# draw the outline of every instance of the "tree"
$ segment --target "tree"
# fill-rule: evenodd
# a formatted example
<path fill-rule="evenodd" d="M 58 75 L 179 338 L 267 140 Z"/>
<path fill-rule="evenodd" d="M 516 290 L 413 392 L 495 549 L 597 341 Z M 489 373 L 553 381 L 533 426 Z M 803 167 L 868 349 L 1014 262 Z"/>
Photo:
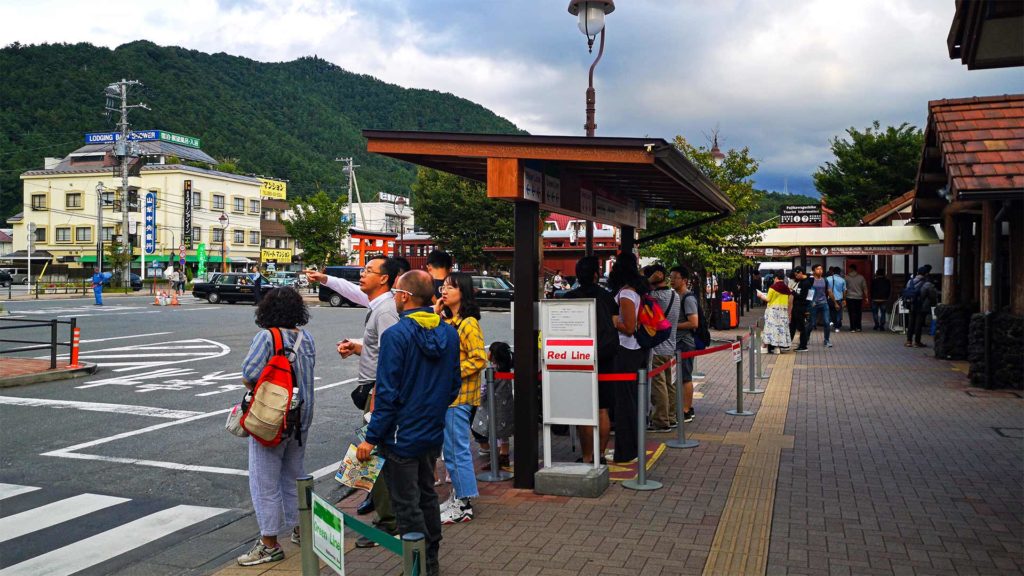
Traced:
<path fill-rule="evenodd" d="M 106 254 L 104 258 L 105 269 L 114 273 L 114 279 L 121 283 L 121 286 L 125 287 L 126 293 L 130 282 L 130 278 L 120 278 L 123 268 L 127 266 L 131 256 L 124 248 L 120 242 L 108 242 L 106 245 Z"/>
<path fill-rule="evenodd" d="M 864 215 L 913 189 L 924 140 L 922 131 L 904 122 L 898 127 L 889 126 L 882 130 L 878 121 L 874 121 L 872 125 L 862 132 L 852 127 L 847 129 L 848 140 L 835 137 L 831 140 L 831 148 L 836 160 L 825 163 L 813 176 L 816 187 L 826 201 L 828 207 L 834 210 L 837 223 L 842 226 L 855 226 Z"/>
<path fill-rule="evenodd" d="M 729 217 L 666 237 L 649 244 L 641 244 L 641 255 L 656 257 L 664 262 L 682 263 L 697 271 L 710 270 L 722 275 L 731 275 L 747 260 L 742 255 L 742 250 L 758 239 L 770 225 L 753 222 L 750 217 L 758 208 L 764 193 L 754 188 L 751 178 L 757 171 L 758 164 L 750 155 L 747 147 L 740 150 L 730 149 L 720 165 L 716 164 L 709 148 L 695 147 L 678 135 L 674 141 L 676 148 L 685 156 L 725 194 L 736 208 L 736 212 Z M 707 218 L 709 214 L 659 209 L 650 211 L 648 217 L 648 235 Z"/>
<path fill-rule="evenodd" d="M 487 246 L 505 246 L 513 244 L 513 204 L 488 198 L 484 185 L 458 176 L 425 168 L 420 168 L 413 189 L 413 203 L 417 225 L 429 233 L 433 239 L 462 265 L 473 264 L 486 268 L 493 264 L 493 258 L 482 250 Z"/>
<path fill-rule="evenodd" d="M 304 250 L 303 260 L 307 265 L 311 264 L 324 265 L 345 263 L 341 252 L 341 240 L 348 230 L 348 224 L 341 221 L 345 199 L 334 200 L 321 189 L 315 194 L 293 203 L 292 208 L 293 214 L 291 219 L 283 221 L 286 231 Z"/>

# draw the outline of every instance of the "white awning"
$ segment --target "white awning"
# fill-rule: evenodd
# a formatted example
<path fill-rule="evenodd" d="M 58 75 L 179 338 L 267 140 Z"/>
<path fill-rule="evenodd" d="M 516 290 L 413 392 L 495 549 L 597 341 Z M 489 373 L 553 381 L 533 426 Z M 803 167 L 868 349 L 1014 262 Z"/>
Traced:
<path fill-rule="evenodd" d="M 805 228 L 776 228 L 765 231 L 760 240 L 752 243 L 750 247 L 774 248 L 803 247 L 877 246 L 915 246 L 935 244 L 941 242 L 933 226 L 917 225 L 900 226 Z"/>

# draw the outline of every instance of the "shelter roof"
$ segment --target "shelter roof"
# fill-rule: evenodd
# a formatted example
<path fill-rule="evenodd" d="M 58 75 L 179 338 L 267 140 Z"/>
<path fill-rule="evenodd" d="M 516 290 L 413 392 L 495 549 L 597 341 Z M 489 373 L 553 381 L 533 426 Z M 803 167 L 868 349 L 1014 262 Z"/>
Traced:
<path fill-rule="evenodd" d="M 925 245 L 939 243 L 939 237 L 932 226 L 918 225 L 901 226 L 851 227 L 809 228 L 776 228 L 765 231 L 760 239 L 750 245 L 754 247 L 832 247 L 869 245 L 874 246 L 894 246 Z"/>
<path fill-rule="evenodd" d="M 487 183 L 489 159 L 497 158 L 544 162 L 559 170 L 563 179 L 581 182 L 584 186 L 634 200 L 649 208 L 667 208 L 703 212 L 732 212 L 736 209 L 714 183 L 667 141 L 659 138 L 633 138 L 474 134 L 434 132 L 363 130 L 369 151 Z"/>
<path fill-rule="evenodd" d="M 897 213 L 911 206 L 916 192 L 912 190 L 896 198 L 861 218 L 861 223 L 865 225 L 874 225 L 883 222 L 885 218 L 895 213 Z"/>

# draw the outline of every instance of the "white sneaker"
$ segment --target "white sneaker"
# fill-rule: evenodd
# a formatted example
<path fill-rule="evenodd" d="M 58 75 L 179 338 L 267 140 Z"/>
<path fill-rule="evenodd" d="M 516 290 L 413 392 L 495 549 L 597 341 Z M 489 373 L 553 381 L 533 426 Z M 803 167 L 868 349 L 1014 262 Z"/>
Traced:
<path fill-rule="evenodd" d="M 284 553 L 280 546 L 270 548 L 265 545 L 258 539 L 256 543 L 253 547 L 247 554 L 241 556 L 236 559 L 237 563 L 242 566 L 251 566 L 266 563 L 280 561 L 285 558 Z"/>
<path fill-rule="evenodd" d="M 446 525 L 468 522 L 472 520 L 474 514 L 470 500 L 466 499 L 455 499 L 449 507 L 441 511 L 441 524 Z"/>

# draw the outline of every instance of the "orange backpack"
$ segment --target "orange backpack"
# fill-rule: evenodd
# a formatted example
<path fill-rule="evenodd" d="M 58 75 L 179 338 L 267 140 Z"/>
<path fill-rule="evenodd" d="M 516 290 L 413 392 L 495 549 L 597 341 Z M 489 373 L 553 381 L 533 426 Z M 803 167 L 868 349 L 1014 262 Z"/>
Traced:
<path fill-rule="evenodd" d="M 260 375 L 252 392 L 252 399 L 241 419 L 241 427 L 263 445 L 269 447 L 277 446 L 282 440 L 290 435 L 296 435 L 301 446 L 301 399 L 293 405 L 293 395 L 297 394 L 298 390 L 291 358 L 296 357 L 304 335 L 301 330 L 292 348 L 284 347 L 280 328 L 269 328 L 273 338 L 274 351 Z"/>

